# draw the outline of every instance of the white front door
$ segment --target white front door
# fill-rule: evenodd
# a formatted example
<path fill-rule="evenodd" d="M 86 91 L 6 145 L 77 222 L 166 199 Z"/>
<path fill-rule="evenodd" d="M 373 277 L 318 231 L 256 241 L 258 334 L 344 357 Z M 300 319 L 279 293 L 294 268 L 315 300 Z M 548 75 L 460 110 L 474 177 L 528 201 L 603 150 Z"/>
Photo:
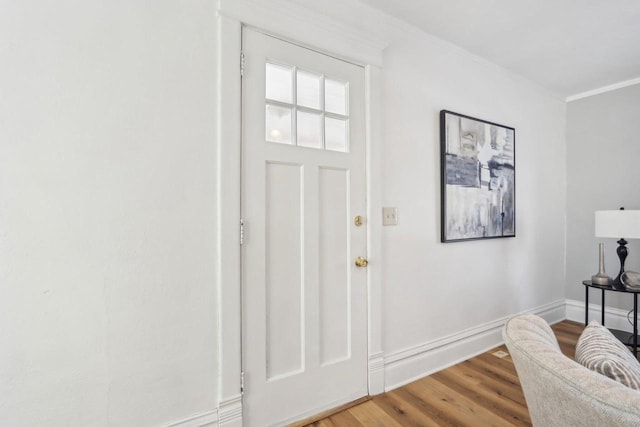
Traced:
<path fill-rule="evenodd" d="M 243 303 L 243 368 L 245 375 L 244 418 L 248 426 L 281 425 L 356 399 L 367 394 L 367 318 L 366 269 L 355 265 L 356 257 L 366 258 L 365 102 L 364 68 L 255 31 L 243 29 L 244 70 L 243 97 L 242 211 L 244 225 L 244 241 L 242 247 Z"/>

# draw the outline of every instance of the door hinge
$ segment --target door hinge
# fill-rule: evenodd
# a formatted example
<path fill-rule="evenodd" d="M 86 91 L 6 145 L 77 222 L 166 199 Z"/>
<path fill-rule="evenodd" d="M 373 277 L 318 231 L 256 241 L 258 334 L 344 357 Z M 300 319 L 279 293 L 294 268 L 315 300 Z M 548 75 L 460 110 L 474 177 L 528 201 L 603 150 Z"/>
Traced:
<path fill-rule="evenodd" d="M 240 390 L 241 394 L 244 394 L 245 384 L 245 374 L 242 370 L 241 374 L 240 383 Z"/>
<path fill-rule="evenodd" d="M 244 52 L 241 51 L 240 54 L 240 76 L 242 77 L 244 76 L 245 62 L 245 57 Z"/>
<path fill-rule="evenodd" d="M 243 245 L 244 243 L 244 222 L 241 218 L 240 223 L 240 245 Z"/>

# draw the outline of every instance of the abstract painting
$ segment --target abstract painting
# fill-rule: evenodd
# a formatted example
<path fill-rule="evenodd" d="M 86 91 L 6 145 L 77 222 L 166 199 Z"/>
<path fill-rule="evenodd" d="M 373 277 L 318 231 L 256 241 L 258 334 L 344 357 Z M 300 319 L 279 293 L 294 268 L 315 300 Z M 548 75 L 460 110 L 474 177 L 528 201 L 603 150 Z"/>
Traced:
<path fill-rule="evenodd" d="M 444 110 L 440 114 L 441 154 L 441 242 L 448 242 L 492 238 L 515 237 L 515 129 L 494 123 Z"/>

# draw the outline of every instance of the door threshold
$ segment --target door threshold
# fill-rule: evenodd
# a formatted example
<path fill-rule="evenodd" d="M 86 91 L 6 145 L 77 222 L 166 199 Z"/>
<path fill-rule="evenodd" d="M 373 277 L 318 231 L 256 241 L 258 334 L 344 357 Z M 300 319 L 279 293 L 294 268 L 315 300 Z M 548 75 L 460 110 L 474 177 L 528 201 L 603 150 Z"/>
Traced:
<path fill-rule="evenodd" d="M 331 409 L 322 412 L 300 421 L 288 425 L 288 427 L 303 427 L 318 421 L 322 419 L 327 418 L 335 414 L 346 410 L 372 399 L 371 395 L 368 395 L 351 402 L 346 403 Z"/>

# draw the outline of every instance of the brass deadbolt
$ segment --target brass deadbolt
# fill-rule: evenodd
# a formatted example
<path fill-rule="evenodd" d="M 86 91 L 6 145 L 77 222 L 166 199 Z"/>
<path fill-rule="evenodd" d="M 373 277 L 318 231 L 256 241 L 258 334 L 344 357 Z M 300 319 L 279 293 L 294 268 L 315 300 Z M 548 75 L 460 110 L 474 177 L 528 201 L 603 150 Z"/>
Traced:
<path fill-rule="evenodd" d="M 368 264 L 368 260 L 360 256 L 356 258 L 355 263 L 356 266 L 362 268 L 367 266 Z"/>

